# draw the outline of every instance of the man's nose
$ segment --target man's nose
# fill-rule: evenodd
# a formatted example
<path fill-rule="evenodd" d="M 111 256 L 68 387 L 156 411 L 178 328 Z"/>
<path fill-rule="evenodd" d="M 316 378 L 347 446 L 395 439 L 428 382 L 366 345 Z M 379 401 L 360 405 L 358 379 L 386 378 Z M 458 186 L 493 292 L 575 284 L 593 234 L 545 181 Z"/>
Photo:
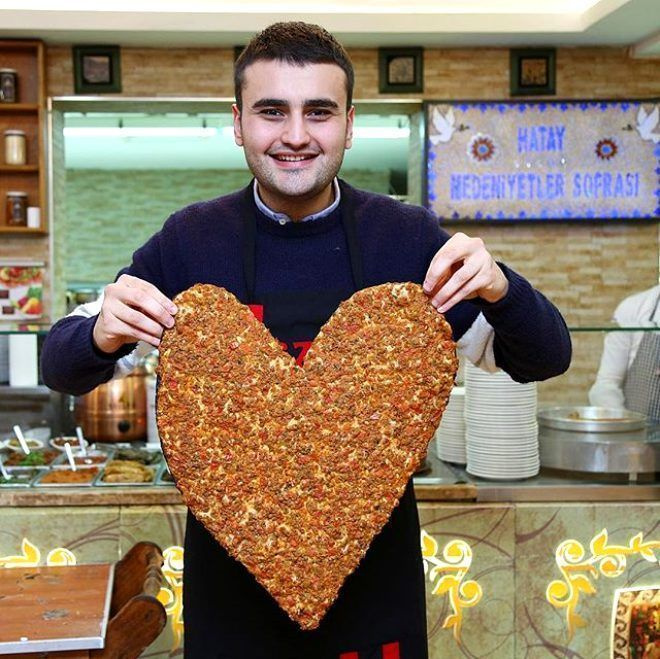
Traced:
<path fill-rule="evenodd" d="M 308 143 L 310 139 L 306 124 L 302 116 L 290 115 L 286 121 L 282 135 L 282 141 L 286 144 L 298 148 Z"/>

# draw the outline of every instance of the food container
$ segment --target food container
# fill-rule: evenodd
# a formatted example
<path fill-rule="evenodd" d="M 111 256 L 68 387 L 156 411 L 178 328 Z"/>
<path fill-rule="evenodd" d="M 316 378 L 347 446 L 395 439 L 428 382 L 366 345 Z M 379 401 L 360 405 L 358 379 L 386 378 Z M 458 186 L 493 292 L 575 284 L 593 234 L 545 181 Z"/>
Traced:
<path fill-rule="evenodd" d="M 79 450 L 72 449 L 73 459 L 77 467 L 88 467 L 95 466 L 100 467 L 106 464 L 110 456 L 108 452 L 100 451 L 89 451 L 83 456 Z M 60 451 L 57 458 L 52 465 L 54 469 L 70 468 L 70 464 L 66 452 Z"/>
<path fill-rule="evenodd" d="M 41 229 L 41 212 L 40 207 L 32 206 L 28 206 L 27 211 L 27 224 L 28 228 L 37 229 Z"/>
<path fill-rule="evenodd" d="M 80 451 L 80 444 L 78 438 L 75 436 L 60 436 L 54 438 L 49 441 L 50 446 L 60 451 L 65 451 L 65 444 L 69 443 L 73 452 Z M 89 447 L 89 442 L 83 439 L 83 444 L 86 449 Z"/>
<path fill-rule="evenodd" d="M 41 472 L 35 469 L 30 470 L 10 470 L 11 479 L 6 479 L 0 475 L 0 488 L 13 488 L 30 487 L 33 481 Z"/>
<path fill-rule="evenodd" d="M 8 226 L 27 226 L 27 193 L 20 191 L 8 191 L 6 195 L 6 210 L 5 221 Z"/>
<path fill-rule="evenodd" d="M 89 393 L 76 399 L 75 422 L 82 427 L 84 436 L 92 440 L 106 442 L 127 442 L 144 439 L 146 435 L 146 399 L 145 378 L 143 370 L 137 370 L 123 378 L 112 380 L 99 386 Z"/>
<path fill-rule="evenodd" d="M 27 161 L 26 136 L 24 131 L 20 130 L 4 130 L 4 142 L 5 164 L 10 165 L 25 165 Z"/>
<path fill-rule="evenodd" d="M 553 407 L 539 410 L 538 415 L 539 425 L 550 428 L 579 432 L 626 432 L 643 429 L 647 421 L 647 416 L 623 409 L 596 407 Z"/>
<path fill-rule="evenodd" d="M 154 484 L 156 472 L 156 468 L 152 467 L 148 467 L 134 461 L 124 460 L 112 460 L 106 464 L 105 468 L 97 480 L 95 484 L 100 487 L 107 486 L 149 486 Z"/>
<path fill-rule="evenodd" d="M 33 486 L 38 487 L 88 487 L 92 485 L 99 472 L 98 467 L 82 467 L 74 471 L 70 468 L 56 469 L 45 471 L 33 481 Z"/>
<path fill-rule="evenodd" d="M 20 444 L 20 443 L 16 437 L 12 437 L 3 441 L 1 446 L 11 451 L 24 452 Z M 30 451 L 43 448 L 44 442 L 39 439 L 24 436 L 25 442 Z"/>
<path fill-rule="evenodd" d="M 579 472 L 628 474 L 631 480 L 635 480 L 638 474 L 655 472 L 660 461 L 660 443 L 648 435 L 647 416 L 621 409 L 596 407 L 556 407 L 539 410 L 538 415 L 540 458 L 542 467 Z"/>
<path fill-rule="evenodd" d="M 0 102 L 7 103 L 13 103 L 17 102 L 18 96 L 18 84 L 17 73 L 15 69 L 5 68 L 0 68 Z"/>
<path fill-rule="evenodd" d="M 143 448 L 136 448 L 128 447 L 129 448 L 119 447 L 114 450 L 113 456 L 113 460 L 123 460 L 134 461 L 144 465 L 154 466 L 159 464 L 163 458 L 161 450 L 151 450 Z"/>
<path fill-rule="evenodd" d="M 48 469 L 51 464 L 59 457 L 60 452 L 50 449 L 32 451 L 27 455 L 18 451 L 14 451 L 3 458 L 3 463 L 8 471 L 12 471 L 15 469 Z"/>

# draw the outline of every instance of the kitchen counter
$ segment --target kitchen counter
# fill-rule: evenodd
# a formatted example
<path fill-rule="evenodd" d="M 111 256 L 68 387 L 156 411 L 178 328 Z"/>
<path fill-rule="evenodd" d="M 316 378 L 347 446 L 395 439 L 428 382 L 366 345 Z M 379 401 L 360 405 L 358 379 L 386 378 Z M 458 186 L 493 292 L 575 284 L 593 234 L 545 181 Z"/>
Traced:
<path fill-rule="evenodd" d="M 636 482 L 629 482 L 626 476 L 593 474 L 544 470 L 536 477 L 517 481 L 488 480 L 468 474 L 464 467 L 444 462 L 431 454 L 427 460 L 427 469 L 414 478 L 415 490 L 418 501 L 495 502 L 559 502 L 582 501 L 660 501 L 660 481 L 651 474 L 643 476 Z M 137 505 L 143 506 L 183 504 L 181 496 L 174 486 L 115 487 L 41 488 L 0 488 L 0 507 L 98 506 Z"/>
<path fill-rule="evenodd" d="M 415 490 L 419 501 L 436 501 L 445 500 L 436 496 L 449 487 L 464 488 L 465 492 L 474 491 L 476 502 L 559 502 L 582 501 L 660 501 L 660 481 L 655 474 L 641 475 L 636 482 L 629 482 L 627 475 L 591 474 L 544 469 L 536 477 L 519 480 L 491 480 L 471 475 L 466 471 L 465 467 L 444 462 L 434 457 L 429 457 L 428 462 L 431 470 L 415 478 Z"/>

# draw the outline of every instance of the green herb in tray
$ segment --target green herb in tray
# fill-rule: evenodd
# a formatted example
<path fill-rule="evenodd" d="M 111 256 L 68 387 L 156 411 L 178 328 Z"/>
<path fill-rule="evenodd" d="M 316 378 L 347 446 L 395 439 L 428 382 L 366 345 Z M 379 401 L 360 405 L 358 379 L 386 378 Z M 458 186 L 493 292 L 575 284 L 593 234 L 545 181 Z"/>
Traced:
<path fill-rule="evenodd" d="M 32 452 L 23 457 L 19 463 L 19 466 L 42 466 L 46 464 L 46 462 L 44 454 L 39 452 Z"/>
<path fill-rule="evenodd" d="M 61 454 L 55 450 L 40 450 L 32 451 L 26 455 L 21 452 L 15 451 L 3 459 L 5 466 L 18 467 L 28 467 L 33 466 L 38 467 L 51 464 L 50 463 Z"/>

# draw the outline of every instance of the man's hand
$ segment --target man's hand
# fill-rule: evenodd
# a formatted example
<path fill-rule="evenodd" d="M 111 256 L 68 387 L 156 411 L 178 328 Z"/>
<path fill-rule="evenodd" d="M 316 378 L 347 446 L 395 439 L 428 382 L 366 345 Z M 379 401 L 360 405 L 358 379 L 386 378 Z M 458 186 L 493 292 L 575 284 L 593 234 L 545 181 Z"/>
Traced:
<path fill-rule="evenodd" d="M 124 274 L 120 276 L 116 282 L 107 286 L 104 291 L 104 298 L 101 310 L 94 327 L 93 338 L 95 345 L 104 353 L 113 353 L 123 345 L 141 340 L 158 347 L 164 328 L 171 328 L 174 324 L 173 316 L 176 312 L 176 306 L 153 285 L 136 277 Z"/>
<path fill-rule="evenodd" d="M 489 302 L 497 302 L 505 296 L 508 290 L 508 281 L 480 238 L 472 238 L 460 232 L 452 236 L 434 256 L 427 272 L 424 284 L 424 292 L 431 297 L 431 304 L 443 314 L 461 300 L 479 297 Z"/>

